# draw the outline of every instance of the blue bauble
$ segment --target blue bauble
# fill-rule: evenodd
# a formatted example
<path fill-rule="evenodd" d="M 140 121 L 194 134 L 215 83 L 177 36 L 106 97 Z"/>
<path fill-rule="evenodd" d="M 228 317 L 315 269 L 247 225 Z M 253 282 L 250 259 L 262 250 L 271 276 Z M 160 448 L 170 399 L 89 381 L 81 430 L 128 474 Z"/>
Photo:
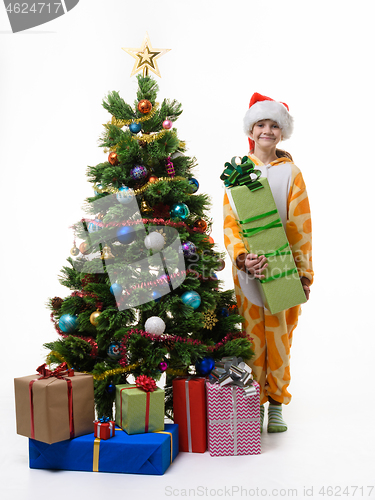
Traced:
<path fill-rule="evenodd" d="M 104 187 L 100 184 L 96 184 L 98 185 L 94 186 L 94 191 L 95 195 L 96 195 L 100 194 L 103 188 Z"/>
<path fill-rule="evenodd" d="M 120 350 L 121 344 L 117 342 L 111 342 L 107 349 L 107 353 L 109 357 L 113 359 L 117 359 L 121 358 L 122 355 Z"/>
<path fill-rule="evenodd" d="M 195 363 L 195 367 L 198 375 L 205 376 L 207 375 L 211 372 L 215 365 L 215 362 L 213 358 L 209 357 L 203 357 L 205 358 L 199 360 Z"/>
<path fill-rule="evenodd" d="M 193 243 L 189 241 L 184 242 L 181 247 L 184 255 L 187 259 L 188 258 L 192 256 L 196 253 L 196 245 Z"/>
<path fill-rule="evenodd" d="M 62 315 L 59 321 L 59 328 L 65 333 L 70 333 L 74 331 L 78 328 L 79 323 L 78 318 L 79 317 L 75 315 L 66 314 Z"/>
<path fill-rule="evenodd" d="M 118 229 L 118 230 L 116 235 L 119 242 L 123 244 L 129 244 L 133 242 L 135 238 L 136 234 L 132 227 L 127 226 L 123 226 Z"/>
<path fill-rule="evenodd" d="M 129 130 L 134 134 L 136 134 L 141 131 L 141 125 L 142 124 L 133 122 L 129 126 Z"/>
<path fill-rule="evenodd" d="M 95 222 L 91 222 L 88 224 L 88 228 L 87 228 L 89 233 L 92 233 L 100 230 L 102 228 L 96 223 L 100 221 L 96 219 L 95 218 Z"/>
<path fill-rule="evenodd" d="M 153 291 L 152 293 L 152 297 L 155 302 L 159 302 L 162 296 L 158 291 Z"/>
<path fill-rule="evenodd" d="M 118 192 L 116 193 L 116 197 L 118 202 L 125 205 L 130 203 L 134 198 L 134 191 L 130 188 L 125 186 L 120 188 Z"/>
<path fill-rule="evenodd" d="M 194 193 L 198 191 L 199 187 L 199 183 L 196 178 L 191 178 L 190 180 L 189 178 L 190 189 L 192 193 Z"/>
<path fill-rule="evenodd" d="M 116 283 L 113 283 L 110 288 L 110 292 L 114 295 L 122 294 L 121 293 L 123 289 L 123 288 L 120 284 Z"/>
<path fill-rule="evenodd" d="M 137 165 L 131 169 L 130 172 L 130 177 L 134 180 L 141 180 L 147 177 L 148 173 L 147 168 L 142 165 Z"/>
<path fill-rule="evenodd" d="M 189 208 L 188 207 L 185 203 L 176 203 L 178 204 L 174 204 L 171 208 L 170 213 L 171 218 L 179 218 L 184 220 L 185 219 L 189 216 L 190 212 Z"/>
<path fill-rule="evenodd" d="M 224 307 L 223 307 L 220 312 L 221 312 L 221 316 L 223 317 L 227 317 L 229 316 L 229 312 L 228 308 Z"/>
<path fill-rule="evenodd" d="M 111 394 L 115 392 L 116 388 L 115 389 L 115 385 L 111 384 L 109 384 L 106 389 L 107 393 Z"/>
<path fill-rule="evenodd" d="M 195 291 L 186 291 L 188 292 L 184 292 L 181 298 L 184 304 L 190 306 L 194 309 L 196 309 L 200 306 L 201 302 L 201 298 L 199 294 Z"/>

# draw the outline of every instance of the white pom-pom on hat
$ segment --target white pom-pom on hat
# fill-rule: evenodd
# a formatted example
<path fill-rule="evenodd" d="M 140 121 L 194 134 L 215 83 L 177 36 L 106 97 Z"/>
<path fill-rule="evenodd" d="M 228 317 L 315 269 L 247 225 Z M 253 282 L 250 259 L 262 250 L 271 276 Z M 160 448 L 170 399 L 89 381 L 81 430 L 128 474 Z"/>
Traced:
<path fill-rule="evenodd" d="M 244 117 L 244 130 L 246 135 L 249 136 L 254 125 L 261 120 L 269 119 L 278 123 L 282 131 L 283 139 L 288 139 L 291 137 L 293 130 L 293 118 L 290 114 L 288 105 L 284 103 L 275 101 L 268 97 L 262 95 L 258 93 L 254 93 L 250 101 L 249 108 Z M 254 142 L 249 138 L 250 150 L 254 149 Z"/>

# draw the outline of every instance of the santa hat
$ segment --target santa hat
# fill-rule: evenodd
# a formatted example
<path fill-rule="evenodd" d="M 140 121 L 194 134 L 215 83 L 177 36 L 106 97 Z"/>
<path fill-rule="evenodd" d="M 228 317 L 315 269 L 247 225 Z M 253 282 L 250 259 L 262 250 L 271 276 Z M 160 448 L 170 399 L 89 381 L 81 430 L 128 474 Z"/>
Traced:
<path fill-rule="evenodd" d="M 246 135 L 249 136 L 255 123 L 261 120 L 268 119 L 272 120 L 278 123 L 282 131 L 283 140 L 291 137 L 293 130 L 293 118 L 290 114 L 288 105 L 284 103 L 275 101 L 268 97 L 262 95 L 258 93 L 254 93 L 250 101 L 249 108 L 244 117 L 244 130 Z M 250 152 L 254 149 L 254 142 L 249 137 Z"/>

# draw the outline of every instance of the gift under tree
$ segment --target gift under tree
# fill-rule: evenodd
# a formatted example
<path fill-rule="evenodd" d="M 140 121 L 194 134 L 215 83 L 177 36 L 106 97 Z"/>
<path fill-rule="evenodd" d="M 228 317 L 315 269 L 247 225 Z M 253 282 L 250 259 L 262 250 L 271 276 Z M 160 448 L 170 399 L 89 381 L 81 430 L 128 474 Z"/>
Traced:
<path fill-rule="evenodd" d="M 223 254 L 217 252 L 210 236 L 209 197 L 199 193 L 199 182 L 192 174 L 197 160 L 186 155 L 186 145 L 179 138 L 174 124 L 182 112 L 181 104 L 174 100 L 157 101 L 158 85 L 148 74 L 148 69 L 160 76 L 156 60 L 168 50 L 152 48 L 147 35 L 140 49 L 124 49 L 136 59 L 132 75 L 139 71 L 137 96 L 134 105 L 129 104 L 116 92 L 108 93 L 102 104 L 111 116 L 99 141 L 106 155 L 104 161 L 87 169 L 88 181 L 93 184 L 94 196 L 86 200 L 87 217 L 73 226 L 75 238 L 68 265 L 63 268 L 60 282 L 71 290 L 67 297 L 50 299 L 51 317 L 59 338 L 44 345 L 49 349 L 48 360 L 50 364 L 65 362 L 78 371 L 93 374 L 97 415 L 111 417 L 116 385 L 127 383 L 127 377 L 144 375 L 157 380 L 166 372 L 166 414 L 172 416 L 172 378 L 196 372 L 205 376 L 213 367 L 213 362 L 225 356 L 237 356 L 247 359 L 252 355 L 251 344 L 242 331 L 232 290 L 222 291 L 217 274 L 224 266 Z"/>

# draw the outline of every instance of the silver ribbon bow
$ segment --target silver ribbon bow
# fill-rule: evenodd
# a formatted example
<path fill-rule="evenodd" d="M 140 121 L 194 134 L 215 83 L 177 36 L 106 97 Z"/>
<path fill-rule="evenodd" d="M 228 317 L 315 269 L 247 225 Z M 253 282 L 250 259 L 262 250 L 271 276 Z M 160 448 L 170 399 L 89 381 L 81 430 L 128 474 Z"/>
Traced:
<path fill-rule="evenodd" d="M 253 377 L 251 368 L 243 361 L 241 357 L 223 357 L 220 362 L 215 362 L 215 367 L 211 372 L 209 377 L 210 383 L 218 383 L 221 387 L 230 384 L 234 386 L 238 386 L 242 388 L 246 397 L 256 394 L 256 390 L 253 384 Z"/>

